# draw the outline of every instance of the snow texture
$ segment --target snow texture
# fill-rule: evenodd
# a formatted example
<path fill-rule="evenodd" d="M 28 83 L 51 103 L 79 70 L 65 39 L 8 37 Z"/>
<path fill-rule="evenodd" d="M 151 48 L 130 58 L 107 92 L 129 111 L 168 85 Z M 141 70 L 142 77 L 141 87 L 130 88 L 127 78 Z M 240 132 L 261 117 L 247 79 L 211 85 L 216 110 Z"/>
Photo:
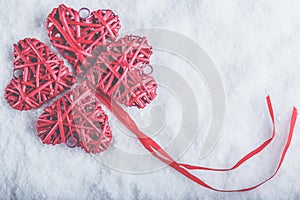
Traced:
<path fill-rule="evenodd" d="M 229 173 L 213 173 L 203 172 L 198 174 L 203 180 L 218 188 L 234 189 L 255 184 L 269 176 L 274 170 L 287 137 L 287 133 L 292 106 L 300 107 L 300 89 L 299 85 L 300 69 L 300 2 L 296 0 L 281 1 L 277 0 L 227 0 L 223 1 L 207 0 L 174 1 L 170 0 L 124 1 L 109 0 L 103 1 L 74 1 L 0 0 L 0 67 L 0 96 L 4 97 L 4 89 L 12 76 L 13 59 L 12 52 L 13 44 L 24 37 L 35 37 L 50 45 L 45 26 L 45 20 L 49 12 L 61 3 L 76 8 L 87 7 L 91 9 L 110 8 L 121 18 L 122 32 L 145 27 L 158 27 L 178 32 L 194 40 L 207 52 L 219 72 L 224 85 L 226 97 L 226 113 L 222 136 L 212 152 L 202 160 L 199 156 L 199 151 L 211 117 L 211 105 L 208 93 L 201 77 L 194 77 L 186 68 L 187 81 L 198 84 L 194 89 L 198 92 L 199 127 L 192 144 L 180 159 L 182 162 L 214 167 L 228 167 L 269 136 L 271 129 L 271 124 L 266 106 L 265 97 L 270 93 L 273 103 L 278 136 L 273 143 L 259 155 L 253 158 L 239 169 Z M 266 184 L 250 192 L 238 193 L 219 193 L 208 190 L 187 179 L 169 167 L 145 173 L 128 173 L 112 169 L 96 159 L 80 149 L 70 149 L 63 145 L 51 146 L 43 145 L 36 135 L 35 122 L 43 109 L 22 112 L 11 109 L 2 97 L 0 100 L 0 199 L 300 199 L 300 182 L 297 172 L 300 168 L 299 154 L 300 148 L 299 123 L 296 125 L 294 137 L 285 161 L 277 176 Z M 169 92 L 162 89 L 158 91 L 158 97 L 152 104 L 165 106 L 166 129 L 153 137 L 164 146 L 174 136 L 169 133 L 176 132 L 179 117 L 175 113 L 180 111 L 176 102 Z M 117 120 L 110 114 L 114 140 L 109 150 L 103 153 L 108 155 L 117 148 L 133 153 L 146 153 L 136 139 L 119 131 Z M 154 51 L 152 62 L 164 63 L 176 69 L 185 64 L 162 52 Z M 145 126 L 151 121 L 149 113 L 151 106 L 144 111 L 130 111 L 141 127 Z M 145 116 L 146 120 L 141 120 L 141 115 Z M 144 166 L 148 163 L 138 163 Z M 166 106 L 169 101 L 171 106 Z"/>

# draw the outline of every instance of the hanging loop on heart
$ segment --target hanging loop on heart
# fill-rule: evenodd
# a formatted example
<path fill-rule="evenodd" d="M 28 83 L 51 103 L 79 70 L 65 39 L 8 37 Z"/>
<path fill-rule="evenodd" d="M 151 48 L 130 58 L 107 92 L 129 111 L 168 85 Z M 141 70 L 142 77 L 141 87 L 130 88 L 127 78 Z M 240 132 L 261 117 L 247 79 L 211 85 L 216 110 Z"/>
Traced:
<path fill-rule="evenodd" d="M 22 76 L 24 75 L 24 71 L 21 69 L 14 69 L 13 72 L 13 76 L 16 80 L 17 79 Z"/>
<path fill-rule="evenodd" d="M 85 20 L 87 20 L 90 16 L 90 10 L 88 8 L 84 7 L 82 8 L 78 11 L 80 19 Z"/>
<path fill-rule="evenodd" d="M 73 137 L 74 136 L 73 138 L 71 135 L 67 137 L 66 141 L 66 145 L 70 148 L 73 148 L 77 146 L 79 142 L 78 135 L 75 133 L 73 133 Z"/>
<path fill-rule="evenodd" d="M 145 75 L 151 75 L 153 72 L 153 66 L 149 64 L 144 64 L 142 67 L 142 73 Z"/>

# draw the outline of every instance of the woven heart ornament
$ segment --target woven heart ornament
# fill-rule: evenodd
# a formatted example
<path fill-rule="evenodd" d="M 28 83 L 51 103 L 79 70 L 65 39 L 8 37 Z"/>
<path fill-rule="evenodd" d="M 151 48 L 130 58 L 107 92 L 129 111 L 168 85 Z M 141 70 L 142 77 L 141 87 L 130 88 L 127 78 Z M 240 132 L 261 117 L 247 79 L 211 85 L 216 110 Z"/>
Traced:
<path fill-rule="evenodd" d="M 39 107 L 47 101 L 55 97 L 62 92 L 70 88 L 75 83 L 75 79 L 64 64 L 65 63 L 52 52 L 49 49 L 45 44 L 36 39 L 25 38 L 14 45 L 14 76 L 5 89 L 5 98 L 11 107 L 18 110 L 28 110 Z"/>
<path fill-rule="evenodd" d="M 108 118 L 96 100 L 94 95 L 87 86 L 86 82 L 82 82 L 80 85 L 76 86 L 73 90 L 44 109 L 44 111 L 37 121 L 37 127 L 38 136 L 42 139 L 43 143 L 48 144 L 57 145 L 55 144 L 65 143 L 70 147 L 82 147 L 88 153 L 99 153 L 107 149 L 112 139 L 111 131 L 108 122 Z"/>
<path fill-rule="evenodd" d="M 136 106 L 139 108 L 143 108 L 153 100 L 156 96 L 157 84 L 151 75 L 147 74 L 152 72 L 152 67 L 149 65 L 152 52 L 152 47 L 148 45 L 146 38 L 130 35 L 113 42 L 106 47 L 106 51 L 99 52 L 95 63 L 86 75 L 87 80 L 90 80 L 97 89 L 110 96 L 116 101 L 126 106 Z M 145 72 L 146 68 L 150 68 L 150 72 Z"/>
<path fill-rule="evenodd" d="M 64 5 L 61 5 L 52 11 L 47 18 L 46 24 L 48 31 L 49 38 L 52 43 L 61 53 L 75 69 L 77 74 L 83 73 L 93 60 L 93 51 L 95 47 L 98 47 L 115 40 L 119 29 L 120 29 L 119 18 L 110 10 L 98 10 L 91 13 L 85 18 L 80 15 L 79 12 Z"/>

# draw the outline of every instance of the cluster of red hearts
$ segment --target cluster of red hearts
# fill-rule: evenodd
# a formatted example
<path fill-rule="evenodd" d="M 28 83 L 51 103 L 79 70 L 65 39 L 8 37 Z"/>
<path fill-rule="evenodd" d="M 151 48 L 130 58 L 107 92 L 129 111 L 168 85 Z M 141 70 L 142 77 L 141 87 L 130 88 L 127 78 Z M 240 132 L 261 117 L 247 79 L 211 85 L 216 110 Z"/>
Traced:
<path fill-rule="evenodd" d="M 294 108 L 291 119 L 288 139 L 280 157 L 280 161 L 274 173 L 267 179 L 253 186 L 235 190 L 227 190 L 217 189 L 209 185 L 191 173 L 193 170 L 226 172 L 237 168 L 268 146 L 275 136 L 275 126 L 273 110 L 269 96 L 267 100 L 269 111 L 273 125 L 272 135 L 260 145 L 242 158 L 232 167 L 225 169 L 196 166 L 179 163 L 175 160 L 158 144 L 141 131 L 128 114 L 119 104 L 143 108 L 155 98 L 156 94 L 157 84 L 151 75 L 152 69 L 150 62 L 150 57 L 152 53 L 152 48 L 144 37 L 129 35 L 118 38 L 118 32 L 120 28 L 119 17 L 110 10 L 101 9 L 90 13 L 88 9 L 84 8 L 78 11 L 61 4 L 58 8 L 54 8 L 47 18 L 46 25 L 51 43 L 74 68 L 75 77 L 68 69 L 63 61 L 42 42 L 33 38 L 25 38 L 14 45 L 14 60 L 13 77 L 5 90 L 5 98 L 11 107 L 18 110 L 27 110 L 39 108 L 46 102 L 61 94 L 63 96 L 44 109 L 37 121 L 36 130 L 43 143 L 55 145 L 65 143 L 70 147 L 81 147 L 88 153 L 100 153 L 108 148 L 112 139 L 112 135 L 107 116 L 101 106 L 105 106 L 130 130 L 135 134 L 140 142 L 152 155 L 176 170 L 191 180 L 208 189 L 224 192 L 234 192 L 251 190 L 263 184 L 275 176 L 281 165 L 291 142 L 298 111 Z M 72 90 L 67 91 L 76 83 Z"/>
<path fill-rule="evenodd" d="M 142 109 L 155 98 L 157 85 L 152 76 L 146 73 L 144 69 L 149 66 L 152 47 L 147 44 L 146 38 L 130 35 L 117 39 L 120 23 L 119 18 L 110 10 L 99 10 L 91 13 L 85 17 L 81 16 L 84 11 L 89 11 L 85 8 L 78 12 L 71 8 L 61 5 L 50 13 L 47 19 L 46 25 L 51 42 L 75 69 L 77 80 L 72 74 L 64 64 L 63 60 L 59 59 L 45 44 L 36 39 L 25 38 L 14 45 L 14 77 L 6 88 L 5 98 L 11 107 L 20 110 L 29 110 L 39 107 L 71 87 L 76 81 L 80 83 L 71 91 L 47 107 L 37 121 L 37 129 L 38 135 L 45 144 L 54 144 L 66 143 L 71 147 L 79 146 L 89 153 L 98 153 L 108 148 L 112 138 L 107 116 L 95 98 L 96 91 L 100 91 L 109 96 L 116 101 L 127 106 L 135 106 Z"/>

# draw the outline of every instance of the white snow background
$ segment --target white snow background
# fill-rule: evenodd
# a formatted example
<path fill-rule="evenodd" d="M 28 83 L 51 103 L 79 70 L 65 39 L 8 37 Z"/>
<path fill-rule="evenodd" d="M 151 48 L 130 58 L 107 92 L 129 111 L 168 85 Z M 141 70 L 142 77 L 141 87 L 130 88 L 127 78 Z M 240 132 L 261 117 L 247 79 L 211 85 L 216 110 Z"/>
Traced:
<path fill-rule="evenodd" d="M 222 136 L 213 151 L 205 159 L 200 159 L 199 153 L 204 134 L 207 130 L 211 115 L 210 103 L 206 91 L 199 86 L 201 100 L 199 106 L 200 127 L 194 142 L 179 161 L 183 162 L 214 167 L 229 167 L 268 137 L 271 131 L 271 125 L 265 99 L 269 93 L 274 106 L 277 134 L 275 141 L 265 150 L 239 169 L 229 173 L 197 173 L 208 183 L 219 188 L 234 189 L 252 185 L 265 179 L 274 171 L 287 137 L 289 122 L 293 106 L 300 108 L 300 1 L 296 0 L 227 0 L 223 1 L 211 0 L 170 1 L 172 0 L 124 1 L 109 0 L 103 1 L 42 1 L 0 0 L 0 98 L 0 190 L 0 199 L 296 199 L 300 199 L 299 158 L 300 148 L 299 123 L 297 123 L 293 140 L 281 169 L 275 178 L 253 191 L 241 193 L 220 193 L 211 191 L 196 184 L 169 167 L 152 172 L 135 174 L 122 172 L 109 168 L 80 149 L 70 149 L 63 145 L 51 146 L 43 145 L 36 135 L 35 121 L 43 109 L 22 112 L 12 109 L 4 100 L 4 90 L 12 76 L 13 60 L 12 52 L 14 43 L 25 37 L 35 37 L 50 46 L 45 25 L 45 20 L 50 11 L 61 3 L 77 9 L 87 7 L 93 10 L 101 8 L 111 8 L 120 18 L 122 27 L 120 32 L 147 27 L 158 27 L 175 31 L 185 35 L 197 42 L 209 55 L 219 72 L 224 85 L 226 97 L 226 114 Z M 142 150 L 137 140 L 127 139 L 118 132 L 113 132 L 114 138 L 111 149 L 121 146 L 131 152 Z M 170 62 L 163 55 L 154 51 L 152 61 Z M 176 122 L 177 115 L 166 115 L 169 121 Z M 161 143 L 165 141 L 162 133 L 155 139 Z M 113 129 L 114 117 L 110 115 Z M 155 100 L 167 101 L 161 97 Z M 161 91 L 158 96 L 163 96 Z"/>

